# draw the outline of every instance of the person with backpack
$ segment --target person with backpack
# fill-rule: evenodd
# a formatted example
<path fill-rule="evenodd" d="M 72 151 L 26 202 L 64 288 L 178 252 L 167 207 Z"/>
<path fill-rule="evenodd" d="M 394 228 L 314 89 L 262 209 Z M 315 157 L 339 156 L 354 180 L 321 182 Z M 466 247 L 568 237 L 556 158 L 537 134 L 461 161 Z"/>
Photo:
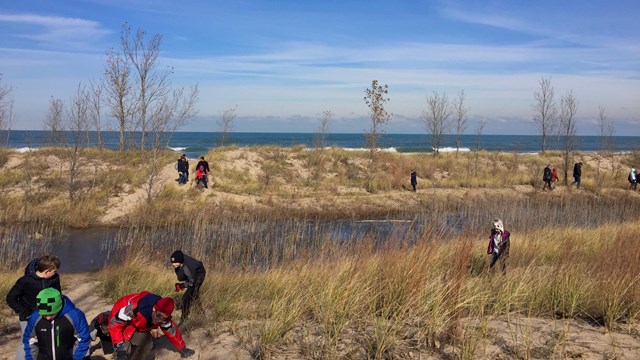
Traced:
<path fill-rule="evenodd" d="M 58 273 L 61 263 L 57 257 L 50 255 L 46 255 L 31 260 L 26 267 L 23 276 L 19 278 L 7 294 L 6 301 L 8 305 L 19 317 L 21 332 L 24 333 L 29 319 L 34 313 L 38 309 L 37 296 L 42 289 L 51 288 L 61 291 L 61 285 Z M 20 360 L 25 359 L 24 347 L 20 346 L 16 352 L 16 359 Z"/>
<path fill-rule="evenodd" d="M 187 289 L 182 298 L 182 313 L 180 323 L 182 323 L 188 319 L 191 307 L 194 302 L 198 301 L 200 289 L 206 277 L 206 271 L 202 262 L 191 257 L 185 254 L 180 250 L 176 250 L 171 255 L 170 259 L 176 275 L 179 282 L 175 283 L 175 291 L 178 292 Z"/>
<path fill-rule="evenodd" d="M 36 297 L 37 303 L 37 308 L 29 318 L 27 325 L 22 337 L 22 344 L 24 348 L 26 360 L 47 360 L 51 359 L 88 360 L 91 339 L 85 314 L 73 304 L 69 298 L 61 294 L 59 290 L 52 288 L 46 288 L 38 293 Z M 37 339 L 34 343 L 33 338 Z"/>
<path fill-rule="evenodd" d="M 167 297 L 163 297 L 147 291 L 143 291 L 139 293 L 128 294 L 116 301 L 110 313 L 108 323 L 108 330 L 115 348 L 114 360 L 144 359 L 153 347 L 153 338 L 151 331 L 159 328 L 179 352 L 182 358 L 191 357 L 195 352 L 187 347 L 178 328 L 172 320 L 172 314 L 174 310 L 174 299 Z"/>
<path fill-rule="evenodd" d="M 552 184 L 551 186 L 552 180 L 552 172 L 551 167 L 549 164 L 544 168 L 543 173 L 543 182 L 544 180 L 543 191 L 546 187 L 547 188 L 552 191 Z"/>
<path fill-rule="evenodd" d="M 635 168 L 631 168 L 630 172 L 628 176 L 628 180 L 630 183 L 630 189 L 635 191 L 637 188 L 637 174 Z"/>
<path fill-rule="evenodd" d="M 506 274 L 506 267 L 510 249 L 510 233 L 504 229 L 503 222 L 497 218 L 492 221 L 492 227 L 489 239 L 487 254 L 493 255 L 492 256 L 489 267 L 491 270 L 499 259 L 500 261 L 503 275 Z"/>

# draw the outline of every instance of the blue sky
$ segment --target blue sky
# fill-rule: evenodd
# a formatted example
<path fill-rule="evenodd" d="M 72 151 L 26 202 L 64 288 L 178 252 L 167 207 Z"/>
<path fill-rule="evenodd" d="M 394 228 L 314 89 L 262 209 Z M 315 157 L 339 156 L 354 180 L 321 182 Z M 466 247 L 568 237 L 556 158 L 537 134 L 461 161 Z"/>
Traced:
<path fill-rule="evenodd" d="M 2 84 L 12 86 L 15 116 L 14 129 L 41 129 L 50 96 L 68 101 L 79 84 L 102 76 L 106 49 L 119 47 L 120 26 L 125 22 L 136 28 L 163 35 L 161 65 L 174 67 L 173 85 L 186 86 L 197 82 L 200 88 L 199 115 L 183 131 L 217 131 L 216 123 L 223 111 L 237 105 L 236 131 L 312 132 L 317 129 L 322 112 L 329 109 L 335 114 L 330 124 L 331 132 L 361 132 L 370 127 L 364 92 L 374 78 L 390 87 L 387 110 L 395 114 L 384 129 L 391 133 L 424 133 L 425 97 L 435 91 L 447 93 L 451 98 L 464 89 L 469 110 L 469 127 L 466 132 L 473 134 L 480 120 L 486 121 L 485 134 L 538 134 L 533 121 L 533 94 L 541 77 L 550 77 L 557 99 L 571 89 L 579 102 L 578 135 L 595 135 L 599 104 L 605 107 L 608 119 L 614 121 L 616 135 L 640 135 L 640 4 L 637 0 L 508 1 L 330 0 L 319 1 L 249 0 L 218 1 L 130 0 L 4 1 L 0 7 L 0 69 Z"/>

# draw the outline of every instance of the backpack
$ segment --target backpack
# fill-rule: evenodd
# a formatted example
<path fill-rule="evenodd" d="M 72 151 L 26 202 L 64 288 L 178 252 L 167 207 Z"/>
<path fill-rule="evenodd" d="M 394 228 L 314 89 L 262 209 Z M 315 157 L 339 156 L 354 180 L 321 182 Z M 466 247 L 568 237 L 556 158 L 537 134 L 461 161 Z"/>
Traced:
<path fill-rule="evenodd" d="M 545 166 L 543 176 L 543 180 L 550 180 L 551 178 L 551 169 Z"/>
<path fill-rule="evenodd" d="M 40 258 L 34 258 L 29 262 L 25 268 L 24 275 L 26 275 L 35 274 L 37 270 L 37 266 L 39 259 Z"/>

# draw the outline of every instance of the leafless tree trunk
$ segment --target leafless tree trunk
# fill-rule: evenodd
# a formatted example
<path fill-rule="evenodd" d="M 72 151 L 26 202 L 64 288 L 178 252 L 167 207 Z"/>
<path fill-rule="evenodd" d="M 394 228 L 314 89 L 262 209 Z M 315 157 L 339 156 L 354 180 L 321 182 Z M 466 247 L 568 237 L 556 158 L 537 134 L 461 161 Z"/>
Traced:
<path fill-rule="evenodd" d="M 479 155 L 481 140 L 483 130 L 486 125 L 486 120 L 480 120 L 476 129 L 476 147 L 475 151 L 474 172 L 474 176 L 477 177 L 478 173 L 477 171 L 478 167 L 479 159 Z"/>
<path fill-rule="evenodd" d="M 427 108 L 423 111 L 423 119 L 424 119 L 427 132 L 431 135 L 431 142 L 434 153 L 434 157 L 438 155 L 441 147 L 443 134 L 447 131 L 450 125 L 451 108 L 449 104 L 449 99 L 445 93 L 440 94 L 435 92 L 431 95 L 426 97 L 426 104 Z"/>
<path fill-rule="evenodd" d="M 89 142 L 88 135 L 91 97 L 85 86 L 79 85 L 75 94 L 70 103 L 67 116 L 67 124 L 66 128 L 69 130 L 71 137 L 71 148 L 66 160 L 69 168 L 69 175 L 68 188 L 69 200 L 73 203 L 77 200 L 80 188 L 79 179 L 79 175 L 81 168 L 81 160 L 82 152 Z"/>
<path fill-rule="evenodd" d="M 44 126 L 45 130 L 49 131 L 49 140 L 50 144 L 55 145 L 62 145 L 65 141 L 64 126 L 63 121 L 64 107 L 64 103 L 61 99 L 57 99 L 52 96 L 49 101 L 49 106 L 47 114 L 44 120 Z"/>
<path fill-rule="evenodd" d="M 464 90 L 462 90 L 458 93 L 454 103 L 455 126 L 456 130 L 456 155 L 457 157 L 460 147 L 462 133 L 466 130 L 468 118 L 467 117 L 468 109 L 464 106 L 465 96 Z"/>
<path fill-rule="evenodd" d="M 137 30 L 136 34 L 132 37 L 131 32 L 131 28 L 126 22 L 122 27 L 121 40 L 121 44 L 124 54 L 129 60 L 135 70 L 136 80 L 136 122 L 139 126 L 141 134 L 140 147 L 143 151 L 145 147 L 146 135 L 150 128 L 148 115 L 153 112 L 152 108 L 154 104 L 170 93 L 170 87 L 168 81 L 169 77 L 172 72 L 170 69 L 164 70 L 159 70 L 158 58 L 160 53 L 160 47 L 162 36 L 158 34 L 153 35 L 147 42 L 145 38 L 147 33 L 141 29 Z"/>
<path fill-rule="evenodd" d="M 128 58 L 122 54 L 110 49 L 107 54 L 105 69 L 105 80 L 106 100 L 110 109 L 111 116 L 116 119 L 119 132 L 119 151 L 125 150 L 125 133 L 129 128 L 129 119 L 132 109 L 130 74 L 130 66 Z"/>
<path fill-rule="evenodd" d="M 224 111 L 221 118 L 216 122 L 219 127 L 220 131 L 219 145 L 221 148 L 225 144 L 228 134 L 228 133 L 232 131 L 234 127 L 234 123 L 237 116 L 237 111 L 238 107 L 237 105 Z"/>
<path fill-rule="evenodd" d="M 97 142 L 99 149 L 103 148 L 101 111 L 102 107 L 102 96 L 104 85 L 101 81 L 90 81 L 89 106 L 89 114 L 94 130 L 95 128 L 96 134 Z"/>
<path fill-rule="evenodd" d="M 373 185 L 376 169 L 376 158 L 378 146 L 378 142 L 382 131 L 381 126 L 388 122 L 392 115 L 386 111 L 385 104 L 390 100 L 388 96 L 388 85 L 382 85 L 378 84 L 378 80 L 372 80 L 371 88 L 366 88 L 365 93 L 364 100 L 370 111 L 371 129 L 364 134 L 369 151 L 370 149 L 371 160 L 367 184 L 367 189 L 370 193 L 374 190 Z"/>
<path fill-rule="evenodd" d="M 6 85 L 2 85 L 0 82 L 0 135 L 6 132 L 5 137 L 5 143 L 8 147 L 9 133 L 12 125 L 13 119 L 13 100 L 10 95 L 11 95 L 11 88 Z"/>
<path fill-rule="evenodd" d="M 310 167 L 314 170 L 312 175 L 316 186 L 320 185 L 323 176 L 325 159 L 324 151 L 327 146 L 327 139 L 329 131 L 329 124 L 334 112 L 328 110 L 324 110 L 320 118 L 320 124 L 313 137 L 313 146 L 314 150 L 310 155 Z"/>
<path fill-rule="evenodd" d="M 576 143 L 576 131 L 575 116 L 577 112 L 578 104 L 577 100 L 570 90 L 567 94 L 561 97 L 561 101 L 559 123 L 559 127 L 564 143 L 564 159 L 563 163 L 564 185 L 568 185 L 569 171 L 573 162 L 573 152 L 575 151 Z"/>
<path fill-rule="evenodd" d="M 196 105 L 199 93 L 198 86 L 194 85 L 186 93 L 184 88 L 179 88 L 175 89 L 158 100 L 158 104 L 154 108 L 154 112 L 150 118 L 149 125 L 149 129 L 153 134 L 152 158 L 147 175 L 146 190 L 147 200 L 147 204 L 150 204 L 157 191 L 156 191 L 160 166 L 158 156 L 160 151 L 168 145 L 172 136 L 178 128 L 183 126 L 197 114 Z M 168 135 L 163 139 L 164 134 Z"/>
<path fill-rule="evenodd" d="M 618 177 L 619 165 L 615 158 L 615 145 L 614 141 L 615 131 L 614 123 L 606 118 L 606 108 L 602 105 L 598 105 L 599 113 L 598 118 L 600 142 L 600 148 L 603 156 L 609 157 L 612 164 L 612 177 Z M 600 173 L 601 166 L 598 166 L 598 185 L 601 186 L 604 179 L 604 175 Z"/>
<path fill-rule="evenodd" d="M 554 97 L 554 90 L 551 84 L 551 79 L 542 77 L 539 82 L 540 89 L 534 92 L 535 105 L 533 106 L 534 112 L 533 120 L 538 127 L 541 134 L 541 151 L 543 154 L 546 150 L 546 145 L 547 137 L 553 133 L 557 126 L 557 112 Z"/>

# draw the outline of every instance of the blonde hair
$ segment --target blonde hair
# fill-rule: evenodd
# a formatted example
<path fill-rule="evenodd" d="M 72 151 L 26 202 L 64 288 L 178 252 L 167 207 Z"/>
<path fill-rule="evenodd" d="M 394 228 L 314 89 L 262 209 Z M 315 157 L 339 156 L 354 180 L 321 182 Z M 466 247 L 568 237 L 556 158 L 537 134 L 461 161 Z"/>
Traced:
<path fill-rule="evenodd" d="M 503 222 L 499 219 L 497 218 L 493 220 L 493 229 L 498 229 L 502 231 L 504 231 L 504 229 Z"/>

